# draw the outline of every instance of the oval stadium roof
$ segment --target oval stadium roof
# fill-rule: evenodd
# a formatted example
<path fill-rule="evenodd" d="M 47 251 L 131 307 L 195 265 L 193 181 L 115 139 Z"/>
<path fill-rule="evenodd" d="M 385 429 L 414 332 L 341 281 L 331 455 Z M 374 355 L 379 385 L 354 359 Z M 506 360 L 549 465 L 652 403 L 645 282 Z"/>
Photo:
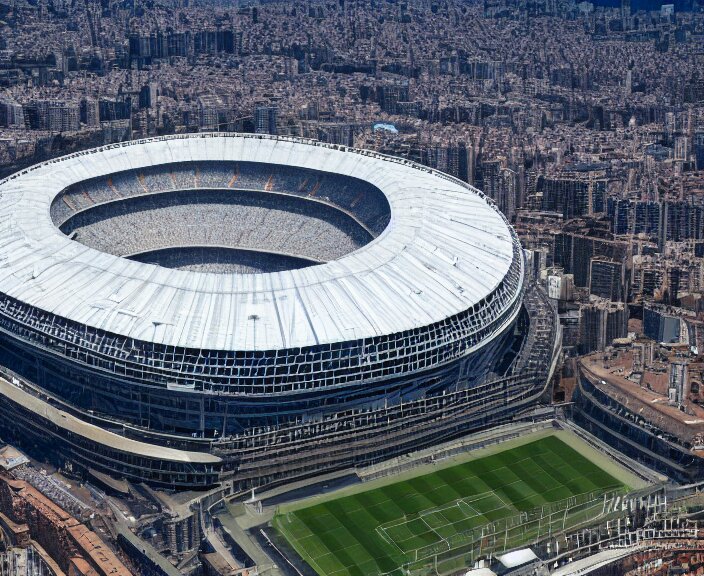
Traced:
<path fill-rule="evenodd" d="M 118 144 L 53 160 L 21 172 L 0 183 L 0 292 L 58 316 L 124 336 L 168 345 L 215 350 L 271 350 L 345 341 L 400 332 L 434 323 L 466 310 L 495 290 L 511 266 L 517 238 L 497 209 L 478 192 L 449 177 L 411 163 L 369 152 L 287 138 L 219 133 L 168 137 Z M 391 209 L 391 222 L 381 235 L 367 245 L 330 263 L 289 271 L 254 274 L 216 274 L 169 269 L 106 254 L 69 239 L 56 228 L 50 216 L 51 201 L 69 184 L 103 175 L 171 162 L 244 161 L 289 165 L 353 176 L 372 183 L 386 195 Z"/>

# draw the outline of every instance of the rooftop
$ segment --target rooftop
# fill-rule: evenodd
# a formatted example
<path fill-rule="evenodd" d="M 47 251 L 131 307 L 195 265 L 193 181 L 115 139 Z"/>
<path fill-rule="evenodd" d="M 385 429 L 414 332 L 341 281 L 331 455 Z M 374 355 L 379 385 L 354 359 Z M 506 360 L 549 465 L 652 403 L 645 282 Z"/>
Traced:
<path fill-rule="evenodd" d="M 514 248 L 518 247 L 516 236 L 494 205 L 480 192 L 455 179 L 409 162 L 368 152 L 286 138 L 217 133 L 169 137 L 118 144 L 46 162 L 14 175 L 0 183 L 0 292 L 46 312 L 119 335 L 168 345 L 217 350 L 268 350 L 306 346 L 380 336 L 426 326 L 463 312 L 492 293 L 514 265 Z M 68 239 L 54 224 L 49 213 L 52 201 L 67 186 L 90 178 L 166 163 L 222 160 L 258 162 L 300 167 L 352 176 L 376 186 L 388 198 L 392 219 L 380 236 L 352 253 L 319 266 L 259 274 L 219 274 L 169 269 L 104 253 Z"/>

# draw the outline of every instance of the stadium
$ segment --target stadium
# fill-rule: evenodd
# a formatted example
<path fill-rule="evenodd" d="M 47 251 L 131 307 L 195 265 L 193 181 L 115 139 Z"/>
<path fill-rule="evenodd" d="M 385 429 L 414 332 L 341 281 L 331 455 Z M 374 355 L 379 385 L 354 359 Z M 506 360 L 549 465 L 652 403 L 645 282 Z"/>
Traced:
<path fill-rule="evenodd" d="M 19 172 L 0 183 L 0 431 L 35 451 L 43 451 L 79 474 L 98 474 L 174 489 L 207 488 L 227 480 L 236 489 L 273 484 L 359 464 L 371 463 L 510 420 L 533 406 L 543 394 L 555 364 L 559 336 L 555 314 L 543 292 L 527 276 L 519 240 L 500 212 L 481 192 L 456 179 L 412 162 L 371 152 L 291 138 L 218 133 L 174 136 L 116 144 L 55 159 Z"/>

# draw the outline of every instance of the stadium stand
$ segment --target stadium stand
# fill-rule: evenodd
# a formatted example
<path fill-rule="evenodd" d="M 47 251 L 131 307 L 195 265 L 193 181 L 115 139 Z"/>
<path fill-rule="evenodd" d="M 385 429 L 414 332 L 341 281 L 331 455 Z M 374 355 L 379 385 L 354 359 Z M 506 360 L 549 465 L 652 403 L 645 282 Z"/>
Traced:
<path fill-rule="evenodd" d="M 523 253 L 518 238 L 496 207 L 479 191 L 451 177 L 398 158 L 290 138 L 217 133 L 180 135 L 120 143 L 51 160 L 0 181 L 0 221 L 6 223 L 0 242 L 0 430 L 12 440 L 46 446 L 59 463 L 171 489 L 208 488 L 225 479 L 235 490 L 274 484 L 337 469 L 376 462 L 514 418 L 537 401 L 551 377 L 559 331 L 552 305 L 537 287 L 526 281 Z"/>
<path fill-rule="evenodd" d="M 307 201 L 297 197 L 256 192 L 208 190 L 199 191 L 167 192 L 148 194 L 103 204 L 78 212 L 63 223 L 61 230 L 68 235 L 75 234 L 74 239 L 93 248 L 119 256 L 130 256 L 138 253 L 190 246 L 231 248 L 230 254 L 235 256 L 238 250 L 253 250 L 296 257 L 312 264 L 333 260 L 355 250 L 371 240 L 372 236 L 350 216 L 326 204 Z"/>
<path fill-rule="evenodd" d="M 370 184 L 352 177 L 286 166 L 274 166 L 249 162 L 193 163 L 167 164 L 150 168 L 123 172 L 78 183 L 70 186 L 55 198 L 51 208 L 52 219 L 60 226 L 78 213 L 101 204 L 141 195 L 173 191 L 204 190 L 244 190 L 293 195 L 323 203 L 348 213 L 375 237 L 383 231 L 390 219 L 390 210 L 388 202 L 381 191 Z"/>

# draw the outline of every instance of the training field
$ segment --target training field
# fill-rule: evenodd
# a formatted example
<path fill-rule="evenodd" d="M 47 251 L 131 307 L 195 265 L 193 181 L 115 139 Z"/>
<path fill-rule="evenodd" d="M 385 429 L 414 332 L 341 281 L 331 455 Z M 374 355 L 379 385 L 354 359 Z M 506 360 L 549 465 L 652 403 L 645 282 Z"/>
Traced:
<path fill-rule="evenodd" d="M 461 568 L 479 552 L 497 551 L 526 544 L 540 534 L 555 533 L 605 513 L 607 500 L 626 490 L 624 485 L 556 436 L 548 436 L 491 455 L 423 475 L 278 515 L 274 519 L 273 524 L 295 550 L 322 576 L 367 576 L 435 573 Z"/>

